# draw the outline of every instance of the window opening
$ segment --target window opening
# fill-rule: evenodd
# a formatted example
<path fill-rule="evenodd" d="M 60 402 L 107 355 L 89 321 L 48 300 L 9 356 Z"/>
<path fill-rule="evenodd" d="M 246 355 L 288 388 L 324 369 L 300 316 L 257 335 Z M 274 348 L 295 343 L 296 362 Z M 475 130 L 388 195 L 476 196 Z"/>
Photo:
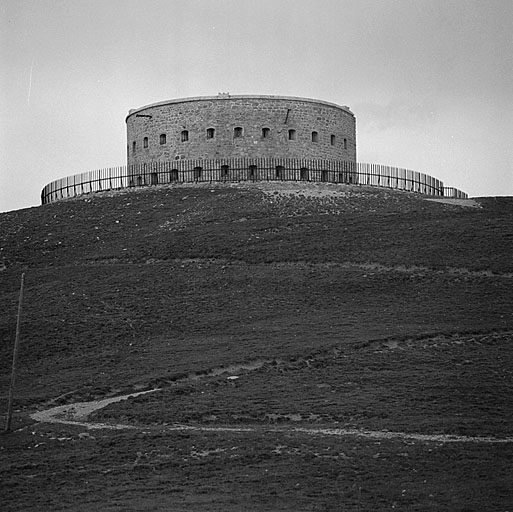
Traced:
<path fill-rule="evenodd" d="M 332 134 L 331 137 L 331 145 L 335 145 L 336 140 L 336 136 Z"/>
<path fill-rule="evenodd" d="M 234 130 L 234 138 L 238 138 L 242 137 L 243 131 L 242 127 L 235 127 Z"/>
<path fill-rule="evenodd" d="M 132 146 L 132 151 L 135 155 L 136 151 L 136 143 L 137 142 L 133 141 Z"/>
<path fill-rule="evenodd" d="M 296 140 L 296 130 L 292 129 L 291 128 L 288 132 L 288 139 L 291 140 Z"/>
<path fill-rule="evenodd" d="M 347 149 L 347 140 L 345 137 L 343 140 L 344 145 L 344 149 Z"/>
<path fill-rule="evenodd" d="M 160 143 L 161 145 L 166 144 L 166 134 L 160 134 Z"/>
<path fill-rule="evenodd" d="M 215 135 L 215 129 L 213 128 L 208 128 L 207 131 L 207 139 L 213 139 Z"/>
<path fill-rule="evenodd" d="M 189 132 L 187 130 L 183 130 L 181 133 L 181 142 L 185 142 L 189 140 Z"/>
<path fill-rule="evenodd" d="M 318 142 L 318 132 L 314 131 L 313 131 L 311 135 L 312 141 L 313 142 Z"/>
<path fill-rule="evenodd" d="M 143 142 L 143 148 L 146 148 L 144 149 L 148 148 L 148 137 L 144 137 Z"/>
<path fill-rule="evenodd" d="M 268 128 L 262 128 L 262 138 L 269 138 L 270 134 L 270 129 Z"/>

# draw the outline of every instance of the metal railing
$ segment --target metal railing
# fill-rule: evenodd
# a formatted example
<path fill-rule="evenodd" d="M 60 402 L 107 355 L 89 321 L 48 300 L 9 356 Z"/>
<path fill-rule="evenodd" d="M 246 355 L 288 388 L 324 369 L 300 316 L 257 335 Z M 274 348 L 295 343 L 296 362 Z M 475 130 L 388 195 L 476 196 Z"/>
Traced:
<path fill-rule="evenodd" d="M 52 182 L 45 186 L 41 193 L 41 204 L 47 204 L 59 200 L 96 192 L 162 184 L 197 182 L 266 181 L 305 181 L 372 186 L 403 190 L 434 196 L 442 196 L 458 198 L 468 198 L 467 194 L 453 187 L 444 187 L 443 182 L 426 174 L 406 169 L 376 164 L 310 159 L 278 158 L 223 158 L 208 160 L 181 160 L 105 168 L 66 177 Z"/>

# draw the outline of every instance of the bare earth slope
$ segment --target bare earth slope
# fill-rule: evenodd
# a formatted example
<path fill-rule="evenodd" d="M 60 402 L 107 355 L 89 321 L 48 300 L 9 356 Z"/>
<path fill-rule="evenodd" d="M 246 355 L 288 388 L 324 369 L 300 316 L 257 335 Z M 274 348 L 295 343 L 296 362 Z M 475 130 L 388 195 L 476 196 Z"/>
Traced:
<path fill-rule="evenodd" d="M 513 327 L 513 198 L 481 198 L 462 203 L 432 201 L 404 192 L 323 184 L 231 184 L 165 187 L 87 197 L 0 215 L 0 295 L 0 404 L 5 411 L 20 273 L 27 273 L 17 391 L 17 432 L 0 437 L 0 448 L 6 461 L 1 472 L 5 510 L 324 510 L 503 510 L 511 502 L 512 442 L 500 445 L 423 442 L 399 438 L 381 439 L 305 435 L 297 428 L 391 431 L 422 435 L 486 436 L 499 439 L 512 437 L 513 393 L 512 339 Z M 84 427 L 29 423 L 26 414 L 36 409 L 158 387 L 162 390 L 108 406 L 94 414 L 95 421 L 132 424 L 133 430 L 84 432 Z M 199 430 L 165 430 L 176 423 Z"/>

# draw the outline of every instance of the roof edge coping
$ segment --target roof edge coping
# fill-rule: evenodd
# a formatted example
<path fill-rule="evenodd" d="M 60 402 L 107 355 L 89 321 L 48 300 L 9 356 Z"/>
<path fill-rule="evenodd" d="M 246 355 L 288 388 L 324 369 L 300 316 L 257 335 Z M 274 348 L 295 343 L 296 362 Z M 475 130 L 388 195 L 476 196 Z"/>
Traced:
<path fill-rule="evenodd" d="M 228 101 L 234 99 L 270 99 L 287 100 L 309 102 L 337 108 L 353 116 L 354 118 L 354 114 L 348 106 L 343 106 L 322 100 L 310 98 L 290 96 L 268 95 L 231 95 L 226 93 L 222 93 L 215 96 L 204 96 L 190 97 L 167 100 L 150 104 L 134 109 L 130 109 L 125 121 L 132 115 L 142 111 L 146 109 L 171 104 L 199 101 L 213 101 L 211 100 Z"/>

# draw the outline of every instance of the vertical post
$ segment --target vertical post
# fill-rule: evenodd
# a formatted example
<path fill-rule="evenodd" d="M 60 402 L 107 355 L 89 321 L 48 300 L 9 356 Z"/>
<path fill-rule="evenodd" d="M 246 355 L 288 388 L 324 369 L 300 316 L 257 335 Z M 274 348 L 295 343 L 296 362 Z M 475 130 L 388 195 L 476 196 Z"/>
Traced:
<path fill-rule="evenodd" d="M 21 279 L 17 320 L 15 340 L 12 364 L 12 370 L 11 379 L 8 402 L 7 421 L 6 420 L 5 433 L 9 432 L 11 428 L 13 401 L 16 373 L 16 367 L 19 342 L 22 307 L 23 296 L 24 286 L 24 278 L 25 274 L 22 272 Z"/>

